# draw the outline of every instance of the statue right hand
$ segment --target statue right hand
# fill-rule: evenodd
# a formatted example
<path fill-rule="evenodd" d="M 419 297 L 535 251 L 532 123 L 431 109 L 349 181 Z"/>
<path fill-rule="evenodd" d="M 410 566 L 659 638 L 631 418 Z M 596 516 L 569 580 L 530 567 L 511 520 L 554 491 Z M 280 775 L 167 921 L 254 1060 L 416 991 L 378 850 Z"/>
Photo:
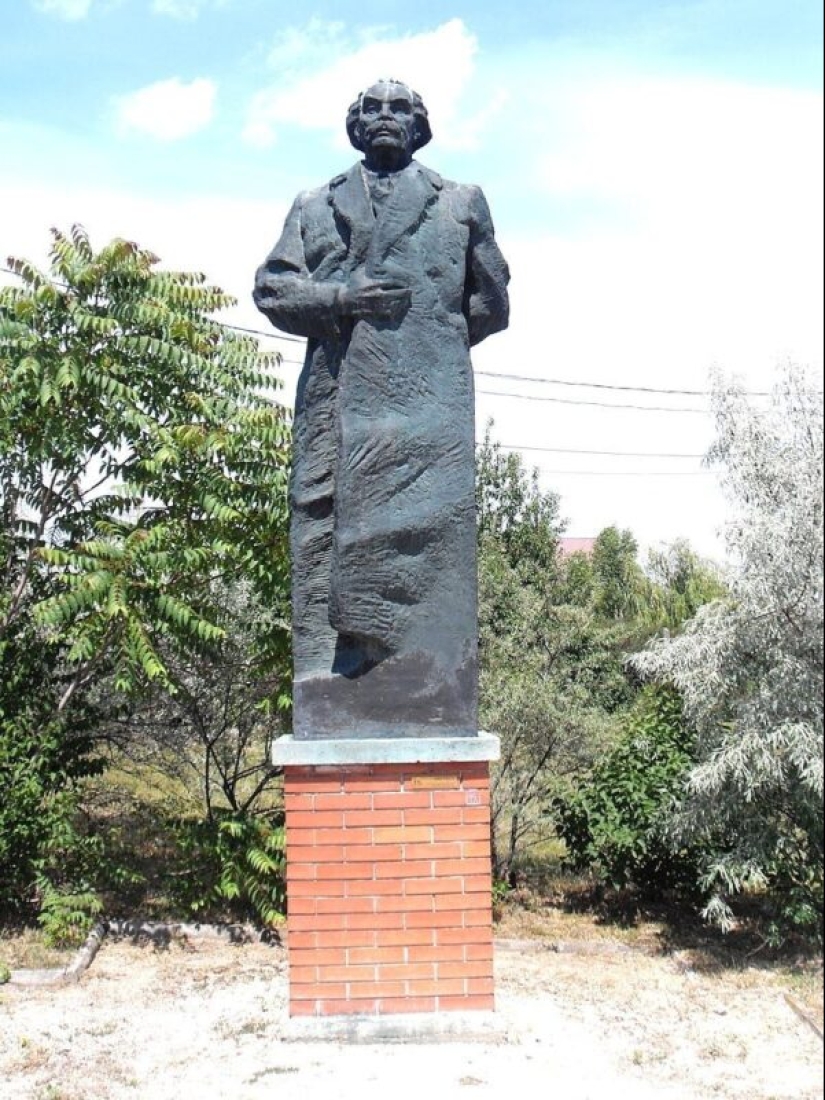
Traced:
<path fill-rule="evenodd" d="M 411 289 L 399 281 L 392 279 L 370 279 L 362 272 L 358 272 L 339 290 L 337 299 L 338 307 L 342 314 L 358 319 L 393 321 L 400 320 L 409 308 L 411 300 Z"/>

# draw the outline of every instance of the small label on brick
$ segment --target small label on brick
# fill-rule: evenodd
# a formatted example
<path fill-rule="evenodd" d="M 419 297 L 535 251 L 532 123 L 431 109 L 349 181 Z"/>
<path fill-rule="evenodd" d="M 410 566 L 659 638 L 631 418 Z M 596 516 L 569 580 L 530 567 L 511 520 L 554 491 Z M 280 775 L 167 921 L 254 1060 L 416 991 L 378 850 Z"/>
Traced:
<path fill-rule="evenodd" d="M 481 805 L 481 798 L 479 790 L 475 789 L 468 789 L 466 792 L 466 806 L 476 807 Z"/>
<path fill-rule="evenodd" d="M 407 779 L 405 784 L 406 788 L 413 790 L 430 789 L 456 789 L 460 787 L 460 778 L 458 775 L 452 776 L 424 776 L 413 776 Z"/>

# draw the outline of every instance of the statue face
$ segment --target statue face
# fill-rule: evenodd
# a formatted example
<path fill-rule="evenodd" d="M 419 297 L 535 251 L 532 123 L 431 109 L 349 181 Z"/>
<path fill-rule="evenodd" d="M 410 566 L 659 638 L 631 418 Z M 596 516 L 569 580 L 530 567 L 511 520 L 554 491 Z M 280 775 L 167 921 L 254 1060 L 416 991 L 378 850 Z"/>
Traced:
<path fill-rule="evenodd" d="M 411 160 L 416 129 L 416 121 L 411 91 L 404 85 L 388 82 L 379 82 L 368 89 L 361 98 L 359 118 L 359 127 L 362 145 L 368 166 L 393 169 L 405 166 Z"/>

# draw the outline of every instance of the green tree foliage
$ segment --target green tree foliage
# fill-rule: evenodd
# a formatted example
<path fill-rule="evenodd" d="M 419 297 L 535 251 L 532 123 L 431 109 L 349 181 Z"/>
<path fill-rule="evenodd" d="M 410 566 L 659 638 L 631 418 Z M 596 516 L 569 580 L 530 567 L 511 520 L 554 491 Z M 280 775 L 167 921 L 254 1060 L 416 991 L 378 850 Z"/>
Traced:
<path fill-rule="evenodd" d="M 606 739 L 610 721 L 604 702 L 612 706 L 629 691 L 613 642 L 589 609 L 562 603 L 563 573 L 558 553 L 560 530 L 558 496 L 540 490 L 536 474 L 528 474 L 519 455 L 506 455 L 491 441 L 489 428 L 478 458 L 480 698 L 483 724 L 501 737 L 502 757 L 494 772 L 492 809 L 495 871 L 500 878 L 507 878 L 520 848 L 539 826 L 544 805 L 563 777 L 580 771 Z"/>
<path fill-rule="evenodd" d="M 696 890 L 698 875 L 698 852 L 690 847 L 675 848 L 667 829 L 674 804 L 680 799 L 687 770 L 693 761 L 691 735 L 683 720 L 681 700 L 673 688 L 646 688 L 624 725 L 618 741 L 569 794 L 555 798 L 551 807 L 559 835 L 566 843 L 568 865 L 577 870 L 590 870 L 604 883 L 619 888 L 633 884 L 649 896 L 657 896 L 667 889 Z"/>
<path fill-rule="evenodd" d="M 21 260 L 9 260 L 21 284 L 0 290 L 0 682 L 0 878 L 6 884 L 11 831 L 29 827 L 31 835 L 15 873 L 14 897 L 48 849 L 48 819 L 82 773 L 95 765 L 88 733 L 105 684 L 115 697 L 134 696 L 150 684 L 175 692 L 169 654 L 198 653 L 224 637 L 216 595 L 215 578 L 244 579 L 267 607 L 281 604 L 287 583 L 286 514 L 287 417 L 272 396 L 276 357 L 261 355 L 255 344 L 212 318 L 233 300 L 196 274 L 160 271 L 156 257 L 132 243 L 117 239 L 95 253 L 84 231 L 76 226 L 68 236 L 55 231 L 48 274 Z M 284 630 L 262 631 L 258 642 L 269 661 L 284 660 L 288 646 Z M 22 782 L 27 761 L 42 760 L 31 783 Z"/>
<path fill-rule="evenodd" d="M 718 377 L 714 390 L 717 438 L 709 458 L 722 467 L 730 510 L 726 539 L 731 560 L 730 595 L 701 607 L 678 638 L 660 638 L 634 662 L 644 675 L 675 685 L 684 698 L 686 714 L 696 730 L 697 762 L 688 776 L 686 803 L 675 824 L 679 836 L 701 840 L 722 833 L 728 842 L 705 866 L 705 884 L 712 894 L 706 913 L 723 922 L 730 921 L 729 897 L 748 887 L 770 886 L 786 919 L 821 931 L 823 864 L 823 421 L 821 389 L 812 376 L 790 365 L 785 371 L 768 409 L 756 407 L 740 388 Z"/>

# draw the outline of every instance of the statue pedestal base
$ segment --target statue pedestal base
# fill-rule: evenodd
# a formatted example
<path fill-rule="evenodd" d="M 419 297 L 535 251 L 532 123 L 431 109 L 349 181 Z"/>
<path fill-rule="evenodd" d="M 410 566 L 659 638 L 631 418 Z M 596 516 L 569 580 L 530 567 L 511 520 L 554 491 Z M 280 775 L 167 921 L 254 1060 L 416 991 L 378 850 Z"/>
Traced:
<path fill-rule="evenodd" d="M 450 1011 L 490 1011 L 494 1006 L 491 887 L 489 761 L 498 757 L 498 739 L 485 733 L 473 738 L 307 741 L 283 738 L 273 748 L 273 763 L 284 767 L 286 829 L 290 1016 L 373 1016 Z"/>

